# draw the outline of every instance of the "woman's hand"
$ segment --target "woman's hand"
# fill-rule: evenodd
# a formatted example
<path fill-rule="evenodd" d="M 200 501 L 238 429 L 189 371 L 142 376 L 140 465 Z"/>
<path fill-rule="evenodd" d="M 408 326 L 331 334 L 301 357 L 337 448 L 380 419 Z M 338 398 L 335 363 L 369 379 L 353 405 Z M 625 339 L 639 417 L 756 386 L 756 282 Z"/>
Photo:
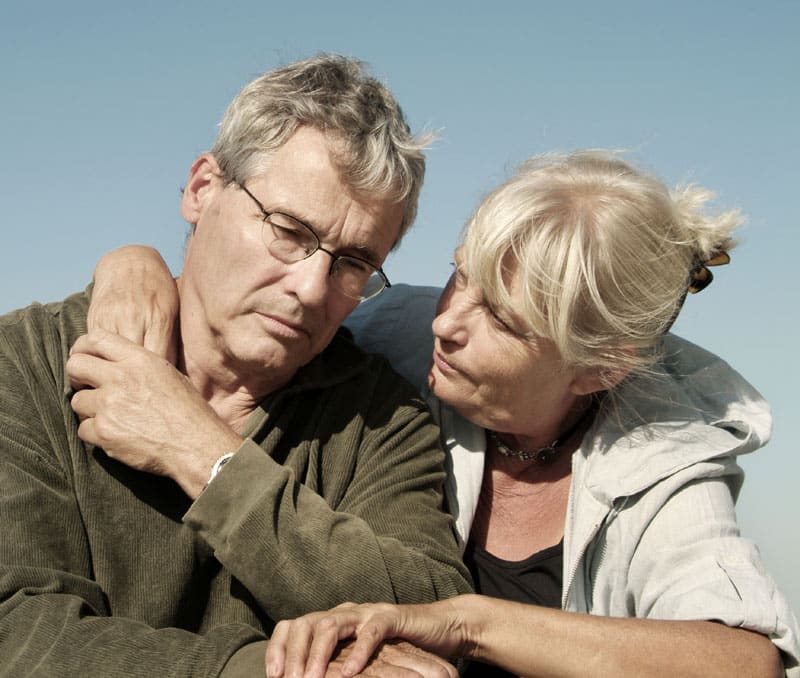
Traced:
<path fill-rule="evenodd" d="M 104 255 L 98 263 L 94 273 L 94 288 L 87 318 L 88 330 L 99 328 L 119 334 L 174 364 L 176 356 L 175 326 L 179 307 L 179 300 L 175 282 L 165 262 L 156 250 L 142 246 L 126 246 Z"/>
<path fill-rule="evenodd" d="M 348 645 L 346 658 L 341 665 L 340 674 L 346 678 L 358 675 L 363 671 L 370 676 L 369 661 L 380 647 L 381 654 L 388 651 L 382 641 L 402 638 L 417 647 L 412 651 L 405 646 L 402 660 L 409 663 L 403 664 L 395 657 L 391 664 L 406 666 L 425 676 L 457 677 L 457 673 L 452 665 L 442 658 L 460 655 L 466 644 L 462 625 L 458 623 L 450 600 L 426 605 L 344 604 L 329 611 L 309 614 L 294 620 L 281 621 L 275 628 L 266 653 L 267 675 L 271 678 L 292 678 L 299 676 L 322 678 L 341 641 L 355 639 Z M 423 661 L 421 668 L 415 665 Z"/>
<path fill-rule="evenodd" d="M 341 640 L 354 639 L 338 675 L 347 678 L 371 674 L 367 664 L 384 639 L 400 638 L 440 657 L 465 657 L 498 666 L 515 675 L 575 678 L 591 675 L 645 678 L 667 675 L 707 678 L 711 676 L 781 676 L 783 671 L 779 653 L 767 636 L 709 621 L 676 621 L 604 617 L 568 612 L 475 595 L 465 595 L 426 605 L 350 604 L 278 624 L 266 652 L 267 675 L 271 678 L 329 678 L 324 671 Z M 427 668 L 421 675 L 438 675 Z M 388 672 L 374 675 L 401 675 Z"/>

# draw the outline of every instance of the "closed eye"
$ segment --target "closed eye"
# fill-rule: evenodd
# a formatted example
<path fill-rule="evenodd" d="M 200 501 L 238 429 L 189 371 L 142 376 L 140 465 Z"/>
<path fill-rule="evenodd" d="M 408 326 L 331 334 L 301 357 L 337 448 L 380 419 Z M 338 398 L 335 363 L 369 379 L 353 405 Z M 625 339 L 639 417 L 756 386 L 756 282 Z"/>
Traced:
<path fill-rule="evenodd" d="M 339 266 L 343 267 L 347 270 L 360 275 L 370 275 L 375 269 L 373 266 L 364 261 L 348 256 L 342 256 L 338 258 Z"/>
<path fill-rule="evenodd" d="M 504 320 L 492 309 L 487 305 L 486 307 L 489 314 L 494 325 L 503 332 L 507 332 L 518 336 L 518 333 Z"/>
<path fill-rule="evenodd" d="M 308 230 L 308 229 L 290 217 L 279 213 L 273 213 L 263 218 L 271 227 L 276 237 L 282 240 L 290 240 L 305 247 L 314 242 L 314 238 Z"/>

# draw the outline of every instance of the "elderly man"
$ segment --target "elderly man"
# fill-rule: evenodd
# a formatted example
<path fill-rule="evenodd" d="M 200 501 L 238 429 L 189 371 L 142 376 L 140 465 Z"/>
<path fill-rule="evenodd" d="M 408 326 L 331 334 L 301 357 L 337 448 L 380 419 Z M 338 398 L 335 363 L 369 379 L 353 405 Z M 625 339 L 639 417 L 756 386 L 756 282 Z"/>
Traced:
<path fill-rule="evenodd" d="M 209 676 L 264 675 L 264 640 L 276 621 L 351 600 L 426 601 L 464 592 L 468 586 L 449 518 L 441 511 L 443 470 L 436 429 L 416 392 L 381 360 L 359 351 L 338 326 L 360 301 L 378 294 L 389 284 L 380 266 L 413 220 L 424 168 L 420 142 L 413 138 L 393 97 L 353 61 L 327 55 L 272 71 L 246 86 L 229 106 L 213 149 L 193 162 L 180 207 L 192 230 L 179 283 L 180 312 L 177 368 L 118 335 L 98 330 L 85 336 L 87 296 L 78 294 L 58 304 L 32 306 L 0 318 L 0 662 L 6 675 L 87 676 Z"/>

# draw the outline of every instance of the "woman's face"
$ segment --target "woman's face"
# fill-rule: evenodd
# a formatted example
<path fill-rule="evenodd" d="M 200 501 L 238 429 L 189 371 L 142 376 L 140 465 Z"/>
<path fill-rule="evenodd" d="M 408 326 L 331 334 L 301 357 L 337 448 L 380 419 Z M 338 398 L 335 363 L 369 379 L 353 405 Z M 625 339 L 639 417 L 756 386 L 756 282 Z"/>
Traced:
<path fill-rule="evenodd" d="M 545 439 L 542 444 L 548 444 L 558 432 L 559 426 L 580 394 L 574 370 L 564 369 L 558 353 L 551 341 L 523 336 L 518 328 L 525 327 L 519 317 L 498 312 L 488 306 L 479 288 L 469 282 L 469 272 L 459 265 L 459 251 L 456 251 L 456 268 L 441 296 L 433 326 L 435 341 L 433 363 L 428 376 L 429 386 L 435 395 L 455 409 L 458 413 L 482 427 L 516 435 Z M 512 280 L 512 298 L 518 299 L 519 287 Z"/>

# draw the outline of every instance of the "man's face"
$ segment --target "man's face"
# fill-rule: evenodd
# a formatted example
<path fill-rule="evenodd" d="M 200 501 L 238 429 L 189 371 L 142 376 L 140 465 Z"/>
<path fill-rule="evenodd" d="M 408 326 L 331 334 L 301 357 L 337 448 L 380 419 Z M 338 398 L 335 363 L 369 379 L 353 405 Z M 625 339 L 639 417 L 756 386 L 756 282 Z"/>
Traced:
<path fill-rule="evenodd" d="M 234 373 L 259 375 L 275 388 L 289 380 L 295 372 L 326 347 L 342 322 L 358 303 L 332 287 L 329 272 L 332 258 L 320 250 L 305 260 L 286 265 L 270 255 L 262 238 L 263 216 L 255 202 L 234 183 L 224 188 L 212 155 L 201 156 L 192 168 L 182 204 L 183 217 L 196 226 L 188 245 L 181 280 L 181 327 L 187 361 L 208 361 Z M 268 171 L 243 182 L 265 209 L 296 217 L 313 228 L 325 248 L 337 254 L 358 256 L 380 267 L 399 235 L 404 206 L 382 198 L 370 200 L 354 196 L 330 160 L 328 141 L 323 132 L 303 126 L 270 158 Z"/>

